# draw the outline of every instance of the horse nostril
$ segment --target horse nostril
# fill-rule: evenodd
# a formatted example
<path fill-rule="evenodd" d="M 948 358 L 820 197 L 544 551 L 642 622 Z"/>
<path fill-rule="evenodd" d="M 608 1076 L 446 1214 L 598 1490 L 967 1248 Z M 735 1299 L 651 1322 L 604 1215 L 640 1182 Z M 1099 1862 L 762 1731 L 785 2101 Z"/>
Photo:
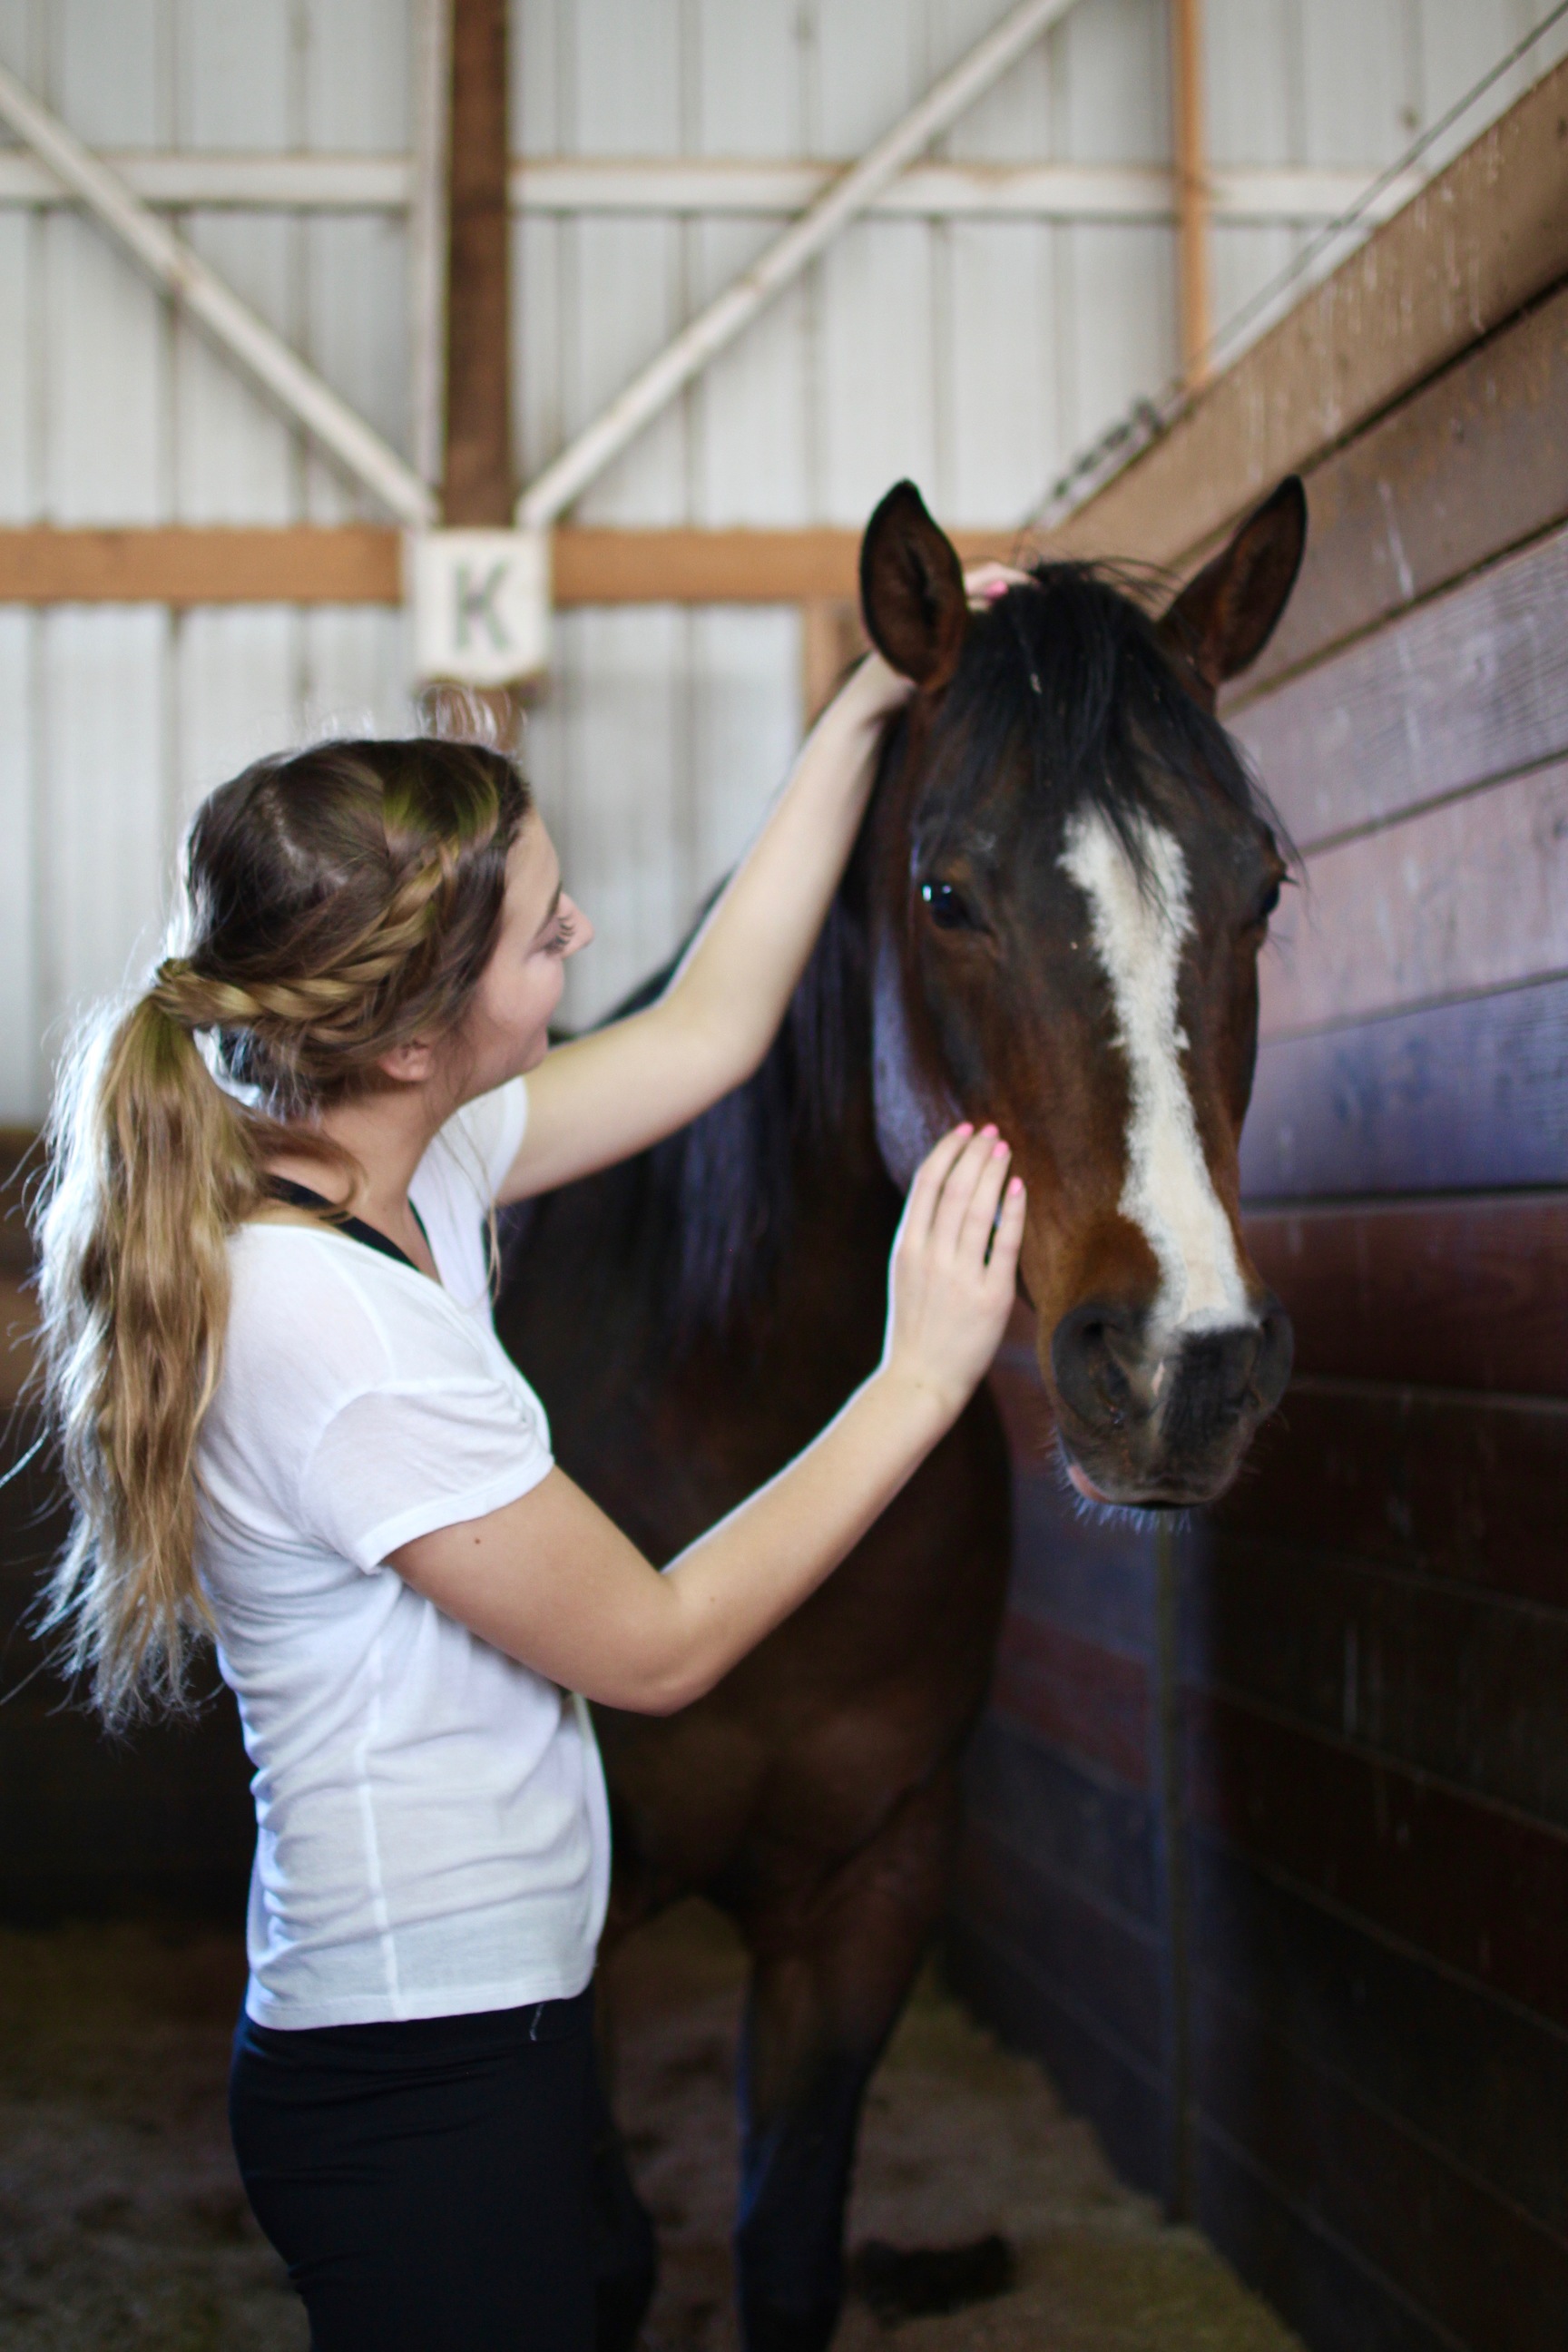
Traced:
<path fill-rule="evenodd" d="M 1060 1398 L 1081 1420 L 1119 1429 L 1124 1426 L 1135 1402 L 1130 1372 L 1136 1365 L 1140 1342 L 1135 1319 L 1120 1310 L 1094 1302 L 1065 1317 L 1053 1334 L 1051 1348 L 1052 1374 Z"/>

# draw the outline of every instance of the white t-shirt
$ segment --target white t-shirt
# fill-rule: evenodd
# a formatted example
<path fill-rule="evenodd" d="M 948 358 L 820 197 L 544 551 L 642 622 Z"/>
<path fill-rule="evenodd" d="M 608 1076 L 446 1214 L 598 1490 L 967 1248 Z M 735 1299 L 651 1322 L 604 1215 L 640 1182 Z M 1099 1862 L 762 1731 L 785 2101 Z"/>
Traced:
<path fill-rule="evenodd" d="M 435 1140 L 411 1186 L 443 1285 L 348 1235 L 305 1224 L 251 1223 L 231 1237 L 232 1299 L 221 1382 L 201 1432 L 197 1464 L 204 1496 L 198 1565 L 218 1625 L 220 1670 L 237 1696 L 253 1779 L 258 1832 L 248 1911 L 249 2015 L 263 2025 L 295 2028 L 472 2012 L 575 1995 L 590 1979 L 608 1891 L 608 1818 L 602 1772 L 584 1705 L 469 1633 L 403 1582 L 386 1555 L 423 1533 L 489 1513 L 531 1491 L 552 1466 L 545 1412 L 495 1338 L 486 1277 L 482 1219 L 521 1142 L 528 1104 L 521 1079 L 464 1108 Z"/>

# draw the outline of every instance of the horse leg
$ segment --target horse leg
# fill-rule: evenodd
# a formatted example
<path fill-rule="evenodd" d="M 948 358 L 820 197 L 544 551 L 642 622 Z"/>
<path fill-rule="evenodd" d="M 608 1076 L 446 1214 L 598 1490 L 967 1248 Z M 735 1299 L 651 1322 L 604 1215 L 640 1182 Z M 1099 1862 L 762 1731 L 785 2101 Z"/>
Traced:
<path fill-rule="evenodd" d="M 804 1908 L 792 1906 L 782 1918 L 769 1907 L 743 1919 L 756 1955 L 741 2049 L 742 2189 L 734 2242 L 741 2324 L 746 2352 L 825 2352 L 837 2321 L 844 2296 L 844 2221 L 864 2091 L 903 2005 L 947 1892 L 958 1812 L 955 1771 L 950 1767 L 904 1801 L 870 1843 L 849 1859 Z"/>

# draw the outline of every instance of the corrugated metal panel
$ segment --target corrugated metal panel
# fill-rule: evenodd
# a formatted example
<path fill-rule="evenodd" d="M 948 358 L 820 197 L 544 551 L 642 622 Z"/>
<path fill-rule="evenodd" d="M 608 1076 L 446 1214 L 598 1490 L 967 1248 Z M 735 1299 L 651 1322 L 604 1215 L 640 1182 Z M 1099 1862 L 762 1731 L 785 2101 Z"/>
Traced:
<path fill-rule="evenodd" d="M 954 520 L 1003 523 L 1025 511 L 1069 456 L 1174 364 L 1172 235 L 1157 225 L 884 219 L 860 225 L 592 489 L 583 519 L 640 523 L 855 523 L 897 473 L 911 470 Z M 115 980 L 159 917 L 164 860 L 192 801 L 255 751 L 322 729 L 405 726 L 403 623 L 388 613 L 252 610 L 167 616 L 134 611 L 0 616 L 0 814 L 9 828 L 0 962 L 0 1117 L 37 1116 L 45 1091 L 40 1045 L 81 992 Z M 572 970 L 571 1017 L 588 1018 L 660 958 L 742 842 L 787 766 L 797 726 L 799 627 L 794 613 L 665 610 L 564 616 L 555 686 L 530 725 L 529 763 L 601 940 Z M 0 212 L 0 519 L 89 522 L 334 520 L 372 511 L 78 219 Z M 773 156 L 853 153 L 1002 14 L 1007 0 L 515 0 L 515 125 L 530 154 Z M 0 0 L 0 54 L 90 140 L 119 147 L 396 152 L 407 144 L 410 37 L 404 0 Z M 1546 6 L 1533 0 L 1207 0 L 1210 138 L 1216 163 L 1373 163 L 1389 158 Z M 520 466 L 533 473 L 661 341 L 777 233 L 776 221 L 533 217 L 518 228 L 517 401 Z M 394 215 L 203 213 L 180 223 L 199 248 L 395 443 L 406 446 L 405 234 Z M 942 142 L 952 159 L 1158 164 L 1169 160 L 1167 27 L 1164 0 L 1083 0 Z M 1283 227 L 1215 232 L 1216 316 L 1222 320 L 1298 250 L 1305 233 Z"/>

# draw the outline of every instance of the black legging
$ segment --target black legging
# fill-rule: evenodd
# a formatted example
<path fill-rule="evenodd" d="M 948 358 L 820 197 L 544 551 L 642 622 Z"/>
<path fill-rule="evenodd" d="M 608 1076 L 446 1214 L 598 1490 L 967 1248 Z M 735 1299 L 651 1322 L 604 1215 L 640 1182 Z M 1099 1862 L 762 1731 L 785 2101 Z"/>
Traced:
<path fill-rule="evenodd" d="M 651 2238 L 623 2173 L 596 2086 L 590 1993 L 573 2000 L 451 2018 L 286 2032 L 239 2022 L 230 2080 L 230 2121 L 242 2179 L 258 2221 L 285 2262 L 310 2314 L 312 2352 L 586 2352 L 595 2344 L 595 2271 L 601 2272 L 601 2317 L 615 2339 L 634 2332 L 652 2283 Z M 626 2318 L 603 2309 L 605 2291 L 626 2305 Z"/>

